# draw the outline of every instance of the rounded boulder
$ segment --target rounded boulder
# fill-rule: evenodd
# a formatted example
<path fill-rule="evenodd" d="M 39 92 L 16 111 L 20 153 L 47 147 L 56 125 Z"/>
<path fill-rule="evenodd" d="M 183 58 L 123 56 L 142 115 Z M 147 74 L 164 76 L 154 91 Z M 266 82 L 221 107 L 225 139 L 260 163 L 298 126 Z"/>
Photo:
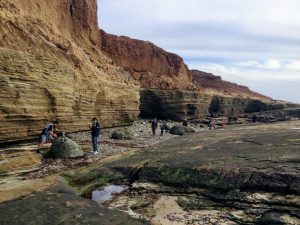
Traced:
<path fill-rule="evenodd" d="M 184 135 L 185 131 L 186 133 L 186 128 L 184 126 L 180 126 L 176 125 L 177 126 L 173 126 L 170 131 L 171 134 L 178 135 Z"/>
<path fill-rule="evenodd" d="M 85 154 L 84 153 L 79 145 L 74 141 L 69 138 L 65 137 L 60 137 L 56 139 L 55 139 L 51 147 L 50 152 L 50 156 L 54 158 L 70 159 L 74 158 L 81 157 Z"/>

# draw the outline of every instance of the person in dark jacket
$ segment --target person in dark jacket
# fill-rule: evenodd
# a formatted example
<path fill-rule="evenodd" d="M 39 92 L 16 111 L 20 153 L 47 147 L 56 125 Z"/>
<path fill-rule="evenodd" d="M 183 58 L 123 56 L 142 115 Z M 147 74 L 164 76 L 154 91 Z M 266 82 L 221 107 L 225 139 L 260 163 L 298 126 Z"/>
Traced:
<path fill-rule="evenodd" d="M 92 141 L 93 151 L 94 155 L 97 155 L 99 152 L 99 145 L 100 129 L 100 125 L 97 119 L 98 118 L 93 118 L 92 120 L 92 124 L 90 128 L 91 130 Z"/>
<path fill-rule="evenodd" d="M 257 116 L 255 115 L 253 115 L 252 120 L 253 123 L 256 123 L 257 121 Z"/>
<path fill-rule="evenodd" d="M 152 133 L 154 137 L 156 135 L 156 131 L 158 126 L 158 123 L 156 118 L 155 117 L 151 124 L 152 132 Z"/>
<path fill-rule="evenodd" d="M 160 136 L 163 136 L 164 135 L 165 125 L 166 124 L 161 124 L 160 127 L 161 133 L 160 131 Z"/>
<path fill-rule="evenodd" d="M 185 118 L 182 124 L 183 126 L 187 127 L 188 125 L 188 123 L 186 119 Z"/>

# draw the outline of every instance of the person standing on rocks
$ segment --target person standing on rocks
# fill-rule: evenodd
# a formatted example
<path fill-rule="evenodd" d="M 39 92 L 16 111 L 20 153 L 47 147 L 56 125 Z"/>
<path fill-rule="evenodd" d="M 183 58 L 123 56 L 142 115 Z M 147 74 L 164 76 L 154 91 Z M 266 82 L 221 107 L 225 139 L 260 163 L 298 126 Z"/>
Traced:
<path fill-rule="evenodd" d="M 181 124 L 185 127 L 189 126 L 188 125 L 187 119 L 184 119 L 183 123 Z"/>
<path fill-rule="evenodd" d="M 256 123 L 257 121 L 257 116 L 255 115 L 253 115 L 252 120 L 253 123 Z"/>
<path fill-rule="evenodd" d="M 161 133 L 160 131 L 160 136 L 163 136 L 164 135 L 165 125 L 166 124 L 161 124 L 160 127 Z"/>
<path fill-rule="evenodd" d="M 92 151 L 94 155 L 97 155 L 99 152 L 99 145 L 100 129 L 100 125 L 97 119 L 98 118 L 93 118 L 92 121 L 92 125 L 90 127 L 91 131 L 92 141 L 93 151 Z"/>
<path fill-rule="evenodd" d="M 209 126 L 209 130 L 217 128 L 215 126 L 215 119 L 211 118 L 209 121 L 208 128 Z"/>
<path fill-rule="evenodd" d="M 40 151 L 44 144 L 49 141 L 52 142 L 56 137 L 57 139 L 57 134 L 54 133 L 55 130 L 58 126 L 60 121 L 56 120 L 51 123 L 47 123 L 43 129 L 40 135 L 40 141 L 38 145 L 38 148 L 37 153 L 40 153 Z"/>
<path fill-rule="evenodd" d="M 158 126 L 158 123 L 156 118 L 155 117 L 151 124 L 152 132 L 152 133 L 154 137 L 156 135 L 156 131 Z"/>

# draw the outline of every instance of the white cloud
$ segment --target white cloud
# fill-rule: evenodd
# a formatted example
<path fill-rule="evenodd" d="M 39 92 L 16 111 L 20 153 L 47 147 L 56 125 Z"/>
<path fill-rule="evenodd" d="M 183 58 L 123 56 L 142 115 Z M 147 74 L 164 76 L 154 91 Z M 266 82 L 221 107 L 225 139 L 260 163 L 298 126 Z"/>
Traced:
<path fill-rule="evenodd" d="M 300 70 L 300 60 L 296 60 L 294 61 L 293 61 L 286 65 L 286 67 L 290 70 Z"/>
<path fill-rule="evenodd" d="M 299 70 L 300 70 L 300 60 L 297 60 L 282 62 L 279 61 L 274 59 L 270 59 L 262 63 L 254 60 L 244 61 L 236 63 L 236 66 L 241 67 L 251 68 L 256 69 L 264 69 L 275 70 L 280 69 L 280 68 L 294 71 Z"/>
<path fill-rule="evenodd" d="M 267 61 L 262 65 L 262 68 L 269 69 L 277 69 L 281 68 L 281 65 L 279 61 L 274 59 L 271 59 Z"/>
<path fill-rule="evenodd" d="M 244 61 L 246 62 L 241 62 L 237 63 L 237 66 L 244 67 L 250 67 L 257 68 L 261 66 L 261 64 L 259 62 L 255 61 Z"/>
<path fill-rule="evenodd" d="M 262 63 L 255 61 L 249 61 L 241 62 L 237 63 L 237 66 L 244 67 L 256 68 L 261 69 L 267 69 L 274 70 L 278 69 L 282 67 L 281 63 L 277 60 L 273 59 L 270 59 Z"/>

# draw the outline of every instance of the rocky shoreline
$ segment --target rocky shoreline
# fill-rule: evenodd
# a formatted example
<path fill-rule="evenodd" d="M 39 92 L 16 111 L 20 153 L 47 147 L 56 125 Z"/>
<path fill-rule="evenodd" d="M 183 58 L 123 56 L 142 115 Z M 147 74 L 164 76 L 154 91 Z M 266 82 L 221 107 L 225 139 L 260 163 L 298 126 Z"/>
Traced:
<path fill-rule="evenodd" d="M 124 211 L 137 218 L 145 219 L 153 224 L 253 224 L 299 224 L 300 218 L 299 209 L 300 205 L 299 190 L 300 185 L 299 166 L 300 155 L 299 148 L 299 132 L 296 128 L 300 126 L 299 121 L 261 125 L 236 126 L 221 130 L 207 131 L 188 135 L 165 142 L 160 145 L 155 145 L 105 165 L 98 167 L 92 167 L 86 171 L 93 174 L 90 181 L 95 179 L 100 174 L 113 174 L 113 178 L 108 178 L 109 182 L 129 182 L 131 188 L 104 205 L 108 207 Z M 82 182 L 85 172 L 74 172 L 65 174 L 71 182 Z"/>
<path fill-rule="evenodd" d="M 115 214 L 122 217 L 126 214 L 136 219 L 137 224 L 225 224 L 231 225 L 240 224 L 282 224 L 297 225 L 300 218 L 299 210 L 300 206 L 299 147 L 300 124 L 298 119 L 284 122 L 247 124 L 242 117 L 239 122 L 244 121 L 243 125 L 220 126 L 221 129 L 212 130 L 198 121 L 188 125 L 197 132 L 180 136 L 166 132 L 164 136 L 152 137 L 150 120 L 136 121 L 132 126 L 101 130 L 101 154 L 95 158 L 91 152 L 90 132 L 73 133 L 67 136 L 79 143 L 85 153 L 84 157 L 73 159 L 42 159 L 41 155 L 36 153 L 36 145 L 30 143 L 1 149 L 0 207 L 9 207 L 13 210 L 18 210 L 19 204 L 44 205 L 43 201 L 55 208 L 68 208 L 65 213 L 75 216 L 69 209 L 75 208 L 81 214 L 80 204 L 88 205 L 93 212 L 96 210 L 92 203 L 79 197 L 90 198 L 92 191 L 110 184 L 129 185 L 129 189 L 103 204 L 98 210 L 114 209 L 118 211 L 106 211 L 105 216 Z M 129 140 L 119 140 L 111 139 L 111 134 L 117 130 L 123 132 L 127 131 L 134 137 Z M 11 211 L 2 212 L 1 219 L 7 223 Z M 178 122 L 160 121 L 161 125 L 166 122 L 170 127 L 182 124 Z M 74 206 L 66 206 L 68 201 L 75 201 Z M 227 118 L 220 118 L 216 121 L 223 121 Z M 43 151 L 49 151 L 49 145 Z M 14 224 L 20 223 L 18 218 Z M 23 219 L 27 216 L 18 215 Z M 40 213 L 44 213 L 42 206 Z M 93 214 L 92 218 L 99 218 Z M 53 200 L 48 200 L 50 195 Z"/>

